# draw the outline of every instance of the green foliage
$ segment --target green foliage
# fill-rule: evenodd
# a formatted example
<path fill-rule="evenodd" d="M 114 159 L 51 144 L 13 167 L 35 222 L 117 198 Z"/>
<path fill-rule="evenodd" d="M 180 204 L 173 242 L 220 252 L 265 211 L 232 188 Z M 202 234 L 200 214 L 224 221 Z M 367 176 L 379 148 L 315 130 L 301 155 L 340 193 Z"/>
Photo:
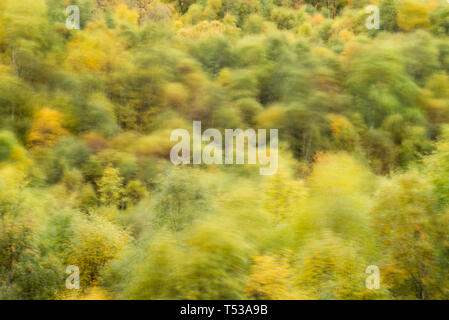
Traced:
<path fill-rule="evenodd" d="M 449 9 L 446 4 L 442 0 L 441 2 L 437 8 L 432 12 L 430 17 L 431 21 L 431 30 L 435 33 L 439 35 L 448 35 L 449 33 Z"/>
<path fill-rule="evenodd" d="M 447 127 L 444 127 L 442 136 L 436 146 L 437 152 L 425 159 L 425 163 L 426 167 L 431 179 L 434 186 L 434 192 L 437 198 L 438 202 L 441 207 L 445 207 L 449 205 L 449 183 L 447 178 L 449 174 L 449 162 L 448 164 L 449 146 L 448 142 L 449 140 L 449 132 Z"/>
<path fill-rule="evenodd" d="M 395 0 L 383 0 L 380 6 L 381 28 L 388 31 L 393 32 L 397 31 L 399 27 L 398 26 L 397 20 L 398 10 L 397 1 Z"/>
<path fill-rule="evenodd" d="M 81 220 L 79 224 L 75 226 L 75 235 L 71 244 L 71 248 L 70 253 L 67 259 L 70 265 L 76 265 L 83 271 L 80 277 L 80 286 L 87 287 L 93 286 L 97 283 L 100 271 L 108 261 L 117 256 L 120 252 L 126 248 L 129 239 L 127 234 L 117 226 L 110 222 L 99 217 L 96 217 L 86 221 Z"/>
<path fill-rule="evenodd" d="M 133 205 L 135 205 L 142 199 L 147 195 L 147 191 L 145 187 L 141 181 L 139 180 L 132 180 L 127 184 L 125 189 L 124 191 L 126 202 L 128 202 Z"/>
<path fill-rule="evenodd" d="M 55 291 L 61 287 L 62 283 L 58 261 L 51 256 L 45 253 L 45 248 L 39 248 L 37 222 L 32 213 L 32 196 L 25 189 L 26 184 L 23 174 L 11 167 L 4 167 L 0 172 L 0 280 L 0 299 L 45 299 L 54 298 Z"/>
<path fill-rule="evenodd" d="M 11 154 L 12 156 L 13 149 L 18 143 L 16 139 L 12 133 L 8 131 L 4 131 L 0 132 L 0 161 L 7 161 L 11 159 Z"/>
<path fill-rule="evenodd" d="M 315 240 L 311 240 L 304 249 L 299 259 L 298 266 L 301 271 L 296 278 L 297 285 L 305 290 L 306 294 L 315 299 L 326 299 L 330 300 L 341 299 L 374 299 L 385 298 L 386 290 L 376 291 L 375 290 L 367 291 L 364 285 L 364 267 L 369 264 L 360 256 L 358 248 L 352 243 L 345 242 L 331 233 L 325 232 L 322 236 Z"/>
<path fill-rule="evenodd" d="M 435 243 L 439 241 L 439 230 L 445 228 L 446 219 L 435 212 L 435 204 L 433 200 L 431 185 L 417 173 L 411 172 L 404 175 L 398 176 L 379 190 L 375 207 L 372 211 L 374 229 L 384 251 L 385 269 L 387 273 L 385 280 L 390 290 L 394 296 L 398 296 L 421 299 L 440 298 L 439 282 L 438 247 Z M 406 254 L 411 249 L 414 255 Z"/>
<path fill-rule="evenodd" d="M 187 170 L 173 169 L 165 173 L 162 177 L 164 182 L 154 196 L 154 201 L 155 223 L 159 225 L 166 226 L 175 231 L 178 231 L 184 228 L 186 224 L 190 223 L 193 218 L 199 214 L 208 210 L 208 190 L 199 182 L 200 176 L 198 172 L 190 172 Z"/>
<path fill-rule="evenodd" d="M 184 247 L 171 237 L 166 236 L 155 238 L 146 255 L 146 259 L 135 267 L 134 276 L 126 292 L 126 296 L 136 299 L 165 299 L 169 298 L 184 299 L 237 299 L 243 297 L 243 275 L 249 262 L 248 249 L 244 241 L 223 228 L 223 223 L 207 221 L 199 224 L 186 236 Z"/>

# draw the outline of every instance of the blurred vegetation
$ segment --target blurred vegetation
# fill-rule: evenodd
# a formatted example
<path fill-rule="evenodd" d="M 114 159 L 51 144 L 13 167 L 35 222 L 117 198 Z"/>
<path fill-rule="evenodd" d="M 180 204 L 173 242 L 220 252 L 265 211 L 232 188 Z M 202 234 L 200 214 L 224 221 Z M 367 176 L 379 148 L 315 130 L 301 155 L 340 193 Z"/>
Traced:
<path fill-rule="evenodd" d="M 0 5 L 0 299 L 449 299 L 449 77 L 449 6 L 445 0 L 203 0 L 199 1 L 141 0 L 1 0 Z M 190 166 L 176 167 L 169 161 L 171 129 L 191 129 L 192 120 L 201 120 L 203 128 L 277 128 L 280 134 L 279 171 L 273 176 L 261 177 L 254 165 Z M 81 14 L 81 30 L 67 30 L 65 7 L 78 4 Z M 66 266 L 79 266 L 81 290 L 65 289 Z M 367 266 L 378 265 L 381 275 L 380 290 L 365 288 Z M 368 30 L 365 25 L 369 3 L 380 7 L 380 30 Z"/>

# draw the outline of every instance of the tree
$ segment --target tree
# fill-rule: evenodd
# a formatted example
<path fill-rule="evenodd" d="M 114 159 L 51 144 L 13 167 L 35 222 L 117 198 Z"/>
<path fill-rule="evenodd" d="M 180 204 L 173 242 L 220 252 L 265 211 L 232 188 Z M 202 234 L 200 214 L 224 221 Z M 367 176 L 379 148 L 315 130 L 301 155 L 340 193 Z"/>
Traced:
<path fill-rule="evenodd" d="M 4 128 L 10 128 L 22 139 L 23 139 L 29 126 L 29 122 L 31 122 L 32 114 L 32 110 L 28 96 L 25 92 L 30 92 L 32 89 L 25 83 L 17 77 L 13 76 L 10 69 L 0 64 L 0 104 L 2 107 L 0 112 L 1 116 L 0 125 Z"/>
<path fill-rule="evenodd" d="M 325 231 L 315 239 L 311 239 L 301 252 L 297 267 L 299 270 L 295 277 L 296 285 L 300 288 L 309 296 L 315 299 L 372 299 L 386 297 L 387 295 L 385 290 L 368 290 L 365 286 L 365 281 L 366 275 L 364 271 L 369 264 L 360 253 L 355 243 L 346 242 L 331 232 Z"/>
<path fill-rule="evenodd" d="M 406 72 L 405 60 L 397 49 L 389 41 L 383 42 L 379 40 L 367 46 L 357 46 L 352 50 L 356 51 L 352 54 L 348 52 L 347 58 L 348 68 L 348 73 L 345 80 L 347 88 L 353 96 L 354 102 L 364 118 L 366 124 L 370 127 L 379 127 L 385 118 L 394 113 L 402 113 L 410 106 L 417 105 L 418 87 Z"/>
<path fill-rule="evenodd" d="M 277 222 L 279 222 L 293 216 L 297 210 L 297 208 L 300 204 L 300 202 L 307 192 L 303 182 L 293 179 L 289 168 L 285 168 L 285 164 L 281 164 L 278 169 L 277 173 L 268 177 L 264 191 L 265 194 L 264 203 L 265 208 L 271 213 L 275 215 Z"/>
<path fill-rule="evenodd" d="M 104 170 L 102 177 L 97 181 L 100 204 L 107 206 L 119 206 L 123 193 L 123 179 L 119 176 L 119 171 L 110 165 Z"/>
<path fill-rule="evenodd" d="M 94 286 L 98 283 L 100 272 L 107 262 L 114 258 L 123 250 L 127 247 L 129 239 L 128 234 L 119 227 L 103 218 L 94 216 L 88 219 L 82 217 L 75 229 L 74 238 L 71 243 L 69 254 L 66 258 L 68 264 L 77 266 L 80 270 L 80 287 L 84 289 Z"/>
<path fill-rule="evenodd" d="M 443 126 L 441 136 L 439 140 L 436 144 L 436 152 L 430 156 L 424 159 L 424 165 L 425 163 L 427 173 L 433 185 L 433 191 L 435 195 L 438 202 L 438 206 L 441 208 L 449 207 L 449 165 L 448 161 L 449 149 L 449 129 L 447 126 Z"/>
<path fill-rule="evenodd" d="M 59 269 L 58 261 L 45 252 L 48 248 L 38 246 L 38 220 L 32 215 L 36 208 L 32 205 L 34 196 L 25 189 L 26 181 L 23 173 L 13 167 L 7 166 L 0 169 L 0 299 L 46 299 L 53 298 L 55 291 L 61 287 L 62 279 Z"/>
<path fill-rule="evenodd" d="M 360 250 L 374 255 L 374 239 L 371 234 L 369 213 L 370 203 L 370 195 L 375 188 L 376 180 L 368 168 L 362 163 L 345 153 L 323 154 L 316 157 L 316 162 L 311 173 L 308 177 L 305 185 L 307 189 L 307 195 L 296 209 L 296 214 L 291 217 L 291 222 L 295 235 L 296 244 L 302 244 L 312 235 L 319 232 L 330 231 L 345 241 L 352 241 L 358 245 Z"/>
<path fill-rule="evenodd" d="M 306 0 L 305 2 L 312 5 L 317 9 L 319 10 L 325 8 L 327 9 L 330 14 L 332 18 L 335 18 L 338 12 L 344 8 L 351 1 L 345 0 Z"/>
<path fill-rule="evenodd" d="M 166 226 L 174 231 L 181 231 L 185 226 L 190 224 L 202 211 L 206 211 L 209 206 L 209 195 L 206 189 L 198 181 L 199 177 L 198 172 L 185 169 L 172 169 L 165 172 L 163 178 L 164 183 L 160 184 L 158 189 L 154 197 L 155 221 L 156 225 L 162 226 Z"/>
<path fill-rule="evenodd" d="M 241 237 L 231 231 L 229 221 L 215 220 L 205 220 L 198 223 L 183 239 L 182 243 L 174 237 L 172 233 L 157 234 L 153 239 L 140 263 L 135 266 L 132 278 L 124 292 L 126 297 L 134 299 L 165 299 L 169 298 L 184 299 L 239 299 L 244 297 L 244 276 L 247 272 L 249 261 L 249 246 Z"/>
<path fill-rule="evenodd" d="M 395 297 L 404 297 L 422 299 L 430 299 L 439 297 L 440 292 L 439 288 L 440 272 L 438 262 L 439 248 L 438 250 L 439 232 L 440 228 L 444 229 L 445 219 L 436 213 L 432 195 L 432 187 L 426 179 L 415 172 L 403 174 L 395 177 L 378 191 L 374 208 L 371 213 L 373 220 L 373 227 L 385 256 L 385 263 L 382 269 L 385 273 L 384 280 Z"/>
<path fill-rule="evenodd" d="M 11 159 L 14 151 L 14 148 L 17 148 L 18 143 L 15 137 L 11 132 L 7 131 L 0 131 L 0 162 L 5 161 L 7 161 Z"/>
<path fill-rule="evenodd" d="M 439 6 L 431 12 L 431 17 L 430 15 L 431 23 L 431 29 L 435 34 L 440 35 L 448 35 L 449 33 L 449 9 L 444 2 L 441 2 Z"/>
<path fill-rule="evenodd" d="M 128 203 L 131 205 L 135 205 L 147 195 L 148 193 L 145 187 L 141 181 L 139 180 L 131 180 L 126 186 L 124 193 L 127 204 Z"/>
<path fill-rule="evenodd" d="M 287 259 L 280 259 L 279 257 L 265 256 L 256 256 L 253 258 L 254 262 L 251 268 L 251 272 L 245 290 L 249 297 L 259 300 L 270 300 L 305 299 L 305 295 L 299 295 L 294 288 L 292 280 L 293 271 L 289 265 Z"/>
<path fill-rule="evenodd" d="M 35 113 L 33 120 L 27 139 L 29 146 L 34 149 L 44 146 L 50 146 L 54 145 L 61 136 L 68 134 L 67 130 L 63 126 L 63 115 L 58 111 L 48 108 L 44 108 Z"/>
<path fill-rule="evenodd" d="M 287 139 L 296 157 L 308 161 L 313 158 L 318 151 L 322 151 L 327 149 L 329 142 L 329 124 L 328 122 L 321 113 L 303 108 L 291 108 L 285 112 L 284 131 L 287 135 Z"/>
<path fill-rule="evenodd" d="M 398 10 L 397 22 L 401 30 L 408 31 L 420 28 L 428 28 L 430 23 L 429 16 L 429 9 L 426 2 L 417 0 L 404 0 L 399 7 Z"/>

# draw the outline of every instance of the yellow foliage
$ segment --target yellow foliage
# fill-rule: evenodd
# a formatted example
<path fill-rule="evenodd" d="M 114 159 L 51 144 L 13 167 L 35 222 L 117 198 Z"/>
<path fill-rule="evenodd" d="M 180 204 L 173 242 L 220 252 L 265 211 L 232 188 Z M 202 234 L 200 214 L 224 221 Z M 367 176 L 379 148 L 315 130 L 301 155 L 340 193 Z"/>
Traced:
<path fill-rule="evenodd" d="M 98 287 L 94 287 L 88 291 L 85 295 L 80 298 L 80 300 L 109 300 L 109 299 L 106 292 L 100 288 Z"/>
<path fill-rule="evenodd" d="M 287 260 L 278 257 L 268 256 L 253 256 L 254 265 L 252 266 L 250 276 L 245 289 L 245 292 L 252 298 L 260 300 L 302 300 L 307 298 L 292 288 L 291 279 L 293 272 L 290 267 Z"/>
<path fill-rule="evenodd" d="M 90 220 L 82 219 L 77 227 L 76 234 L 76 238 L 67 262 L 78 267 L 80 271 L 80 284 L 81 288 L 88 288 L 97 284 L 99 273 L 108 261 L 117 256 L 127 245 L 130 239 L 127 233 L 114 224 L 100 217 L 93 216 Z"/>
<path fill-rule="evenodd" d="M 54 145 L 59 138 L 64 135 L 68 133 L 63 127 L 63 115 L 59 112 L 55 110 L 48 108 L 43 108 L 35 114 L 31 128 L 27 138 L 28 143 L 32 149 L 41 146 L 49 146 Z"/>
<path fill-rule="evenodd" d="M 173 26 L 176 31 L 178 31 L 184 27 L 184 25 L 182 21 L 180 20 L 176 20 L 173 22 Z"/>
<path fill-rule="evenodd" d="M 382 290 L 368 290 L 365 286 L 365 268 L 370 265 L 361 257 L 355 245 L 348 243 L 337 237 L 330 232 L 325 232 L 315 240 L 309 240 L 308 243 L 301 253 L 300 262 L 298 266 L 298 273 L 295 278 L 296 284 L 306 292 L 312 299 L 371 299 L 380 297 L 386 292 Z"/>
<path fill-rule="evenodd" d="M 430 76 L 426 84 L 426 89 L 428 89 L 432 92 L 435 97 L 440 98 L 448 99 L 449 97 L 449 76 L 444 72 L 440 73 L 437 73 Z"/>
<path fill-rule="evenodd" d="M 354 37 L 355 36 L 353 32 L 346 30 L 348 29 L 344 29 L 339 32 L 339 34 L 340 38 L 346 41 L 352 40 Z"/>
<path fill-rule="evenodd" d="M 434 11 L 433 10 L 438 7 L 439 3 L 437 0 L 428 0 L 428 6 L 430 11 Z"/>
<path fill-rule="evenodd" d="M 179 83 L 168 83 L 164 89 L 164 96 L 163 98 L 165 107 L 172 107 L 176 108 L 179 112 L 187 112 L 187 101 L 189 97 L 189 93 L 183 85 Z"/>
<path fill-rule="evenodd" d="M 438 234 L 440 230 L 447 230 L 447 216 L 435 212 L 433 188 L 429 181 L 417 172 L 411 171 L 387 181 L 378 191 L 376 204 L 371 212 L 374 227 L 386 261 L 384 271 L 386 284 L 397 292 L 403 291 L 402 295 L 406 298 L 415 298 L 424 299 L 433 290 L 436 297 L 441 292 L 439 286 L 435 286 L 435 276 L 438 272 L 438 250 L 435 243 L 442 241 Z"/>
<path fill-rule="evenodd" d="M 157 0 L 153 0 L 151 3 L 141 10 L 141 19 L 150 19 L 154 21 L 159 21 L 171 19 L 172 17 L 176 18 L 177 17 L 175 9 L 173 3 L 166 3 Z"/>
<path fill-rule="evenodd" d="M 129 62 L 129 54 L 125 51 L 120 39 L 116 37 L 114 31 L 107 29 L 104 20 L 98 20 L 88 24 L 85 30 L 76 33 L 75 37 L 71 40 L 67 46 L 67 53 L 64 64 L 67 69 L 79 72 L 109 72 L 116 68 L 121 68 Z"/>
<path fill-rule="evenodd" d="M 343 153 L 337 154 L 325 154 L 320 157 L 314 167 L 313 171 L 308 180 L 309 183 L 314 192 L 329 196 L 334 192 L 338 194 L 354 195 L 354 193 L 361 193 L 372 190 L 372 185 L 365 182 L 368 181 L 372 181 L 370 171 L 363 165 L 347 154 Z"/>
<path fill-rule="evenodd" d="M 359 140 L 359 136 L 356 130 L 350 121 L 345 117 L 340 115 L 332 114 L 328 116 L 330 122 L 330 126 L 332 131 L 332 135 L 337 148 L 349 151 L 353 151 L 358 144 Z"/>
<path fill-rule="evenodd" d="M 276 106 L 276 105 L 268 108 L 263 111 L 256 116 L 256 122 L 259 128 L 278 128 L 284 119 L 285 115 L 285 110 L 286 109 L 281 106 Z"/>
<path fill-rule="evenodd" d="M 27 156 L 26 150 L 22 147 L 18 146 L 12 146 L 11 149 L 10 160 L 14 162 L 16 168 L 23 172 L 30 172 L 28 171 L 31 167 L 32 169 L 33 161 L 33 160 Z"/>
<path fill-rule="evenodd" d="M 405 31 L 409 31 L 420 28 L 424 28 L 428 27 L 430 23 L 429 16 L 429 7 L 425 2 L 416 0 L 404 0 L 401 4 L 398 11 L 397 21 L 400 28 Z"/>
<path fill-rule="evenodd" d="M 277 219 L 282 219 L 291 216 L 296 212 L 299 205 L 299 201 L 303 199 L 306 194 L 306 190 L 302 181 L 292 179 L 286 171 L 281 163 L 279 166 L 277 173 L 269 177 L 265 189 L 265 208 L 270 212 L 276 215 Z"/>
<path fill-rule="evenodd" d="M 136 9 L 132 9 L 128 8 L 125 4 L 121 4 L 117 6 L 114 9 L 115 18 L 119 20 L 119 21 L 123 21 L 129 23 L 133 25 L 137 25 L 139 16 L 139 14 Z"/>
<path fill-rule="evenodd" d="M 302 36 L 307 36 L 307 37 L 312 35 L 313 29 L 311 25 L 312 24 L 307 23 L 302 25 L 298 28 L 298 34 Z"/>
<path fill-rule="evenodd" d="M 103 175 L 97 183 L 98 189 L 100 196 L 100 201 L 103 205 L 108 206 L 117 206 L 119 205 L 122 194 L 123 183 L 122 179 L 119 174 L 119 171 L 111 166 L 109 166 L 104 170 Z"/>
<path fill-rule="evenodd" d="M 341 55 L 344 64 L 347 65 L 357 57 L 360 53 L 364 45 L 359 42 L 355 41 L 348 41 L 345 45 L 345 47 Z"/>
<path fill-rule="evenodd" d="M 181 37 L 188 37 L 197 39 L 205 37 L 212 35 L 223 35 L 226 29 L 224 25 L 219 21 L 215 20 L 210 22 L 208 21 L 203 21 L 190 28 L 183 28 L 178 31 L 178 35 Z"/>
<path fill-rule="evenodd" d="M 19 191 L 23 189 L 27 184 L 25 173 L 14 166 L 8 165 L 0 168 L 0 202 L 6 202 L 13 203 L 20 199 L 20 195 Z"/>
<path fill-rule="evenodd" d="M 173 129 L 169 128 L 158 130 L 149 135 L 139 138 L 130 150 L 135 153 L 141 156 L 155 156 L 164 158 L 169 156 L 170 150 L 176 142 L 171 142 L 166 138 L 171 135 L 172 130 Z"/>
<path fill-rule="evenodd" d="M 431 121 L 438 124 L 447 122 L 449 119 L 449 76 L 445 73 L 438 73 L 431 76 L 427 81 L 425 90 L 423 90 L 423 96 L 422 98 L 424 107 L 427 114 Z"/>
<path fill-rule="evenodd" d="M 231 82 L 232 76 L 231 71 L 227 68 L 223 68 L 219 73 L 217 76 L 216 81 L 222 86 L 226 86 L 230 84 Z"/>
<path fill-rule="evenodd" d="M 110 299 L 107 294 L 104 290 L 96 286 L 86 290 L 65 290 L 60 294 L 57 296 L 57 300 L 108 300 Z"/>

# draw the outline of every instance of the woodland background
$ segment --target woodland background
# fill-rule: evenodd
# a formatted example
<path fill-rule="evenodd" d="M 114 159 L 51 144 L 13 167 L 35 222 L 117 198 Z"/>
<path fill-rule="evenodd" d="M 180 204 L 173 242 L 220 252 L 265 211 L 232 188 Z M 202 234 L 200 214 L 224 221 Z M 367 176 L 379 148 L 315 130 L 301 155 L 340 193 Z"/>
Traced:
<path fill-rule="evenodd" d="M 392 0 L 373 1 L 269 0 L 123 0 L 0 0 L 0 299 L 449 299 L 448 267 L 449 261 L 449 6 L 448 1 Z M 277 128 L 280 135 L 279 173 L 268 177 L 260 176 L 257 166 L 174 166 L 169 159 L 171 129 L 184 128 L 191 130 L 192 120 L 201 120 L 204 128 Z M 67 30 L 65 8 L 70 5 L 80 6 L 81 30 Z M 81 290 L 65 289 L 66 269 L 71 264 L 80 268 Z M 372 4 L 380 7 L 380 30 L 367 30 L 365 7 Z M 378 265 L 381 277 L 380 290 L 367 290 L 365 283 L 367 266 Z"/>

